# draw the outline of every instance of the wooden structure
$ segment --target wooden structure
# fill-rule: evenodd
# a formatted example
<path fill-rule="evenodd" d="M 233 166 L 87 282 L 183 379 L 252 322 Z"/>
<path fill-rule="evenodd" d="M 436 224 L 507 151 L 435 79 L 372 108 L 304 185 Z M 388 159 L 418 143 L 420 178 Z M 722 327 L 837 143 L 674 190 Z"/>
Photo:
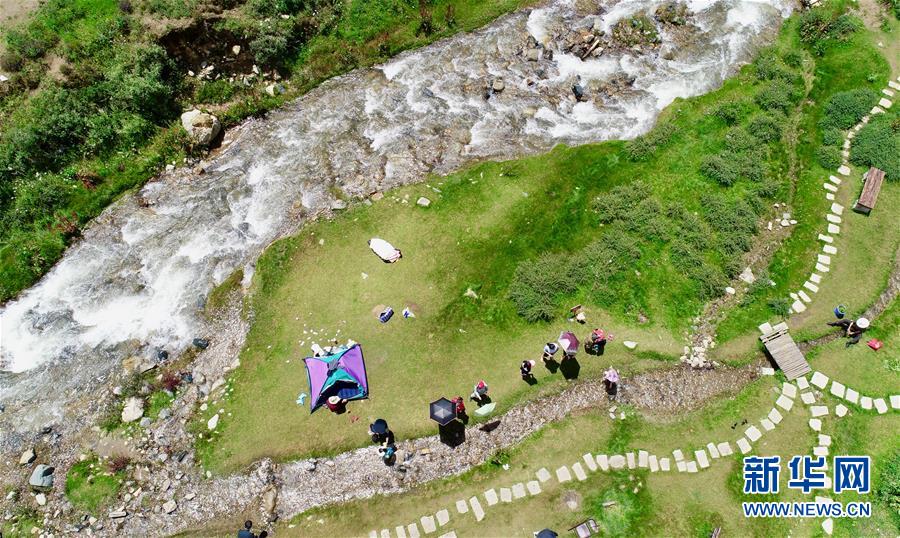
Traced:
<path fill-rule="evenodd" d="M 853 210 L 863 214 L 868 215 L 875 206 L 877 198 L 884 180 L 885 172 L 872 166 L 863 177 L 864 185 L 858 200 L 854 203 Z"/>
<path fill-rule="evenodd" d="M 780 323 L 773 327 L 761 326 L 762 334 L 760 338 L 772 358 L 790 381 L 810 373 L 812 369 L 790 335 L 786 323 Z"/>
<path fill-rule="evenodd" d="M 580 538 L 588 538 L 600 532 L 599 527 L 594 519 L 589 519 L 569 529 L 569 531 L 573 532 Z"/>

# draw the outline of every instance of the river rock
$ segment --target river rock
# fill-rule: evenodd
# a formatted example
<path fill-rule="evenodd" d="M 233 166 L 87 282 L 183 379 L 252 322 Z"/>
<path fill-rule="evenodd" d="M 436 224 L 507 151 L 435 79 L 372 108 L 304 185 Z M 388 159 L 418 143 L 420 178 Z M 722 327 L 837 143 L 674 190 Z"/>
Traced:
<path fill-rule="evenodd" d="M 216 116 L 194 109 L 186 112 L 181 115 L 181 119 L 182 125 L 196 144 L 203 146 L 210 144 L 220 132 L 221 128 L 221 124 Z"/>
<path fill-rule="evenodd" d="M 286 89 L 282 84 L 274 83 L 267 86 L 265 90 L 267 94 L 273 97 L 285 93 Z"/>
<path fill-rule="evenodd" d="M 117 511 L 113 511 L 109 512 L 109 518 L 114 519 L 121 519 L 127 517 L 128 513 L 124 510 L 115 510 Z"/>
<path fill-rule="evenodd" d="M 232 48 L 232 52 L 234 55 L 238 55 L 241 53 L 242 47 L 239 45 L 234 45 Z"/>
<path fill-rule="evenodd" d="M 148 428 L 152 423 L 152 419 L 149 417 L 142 417 L 139 423 L 140 427 L 144 428 Z"/>
<path fill-rule="evenodd" d="M 136 397 L 132 397 L 127 399 L 121 415 L 121 419 L 123 423 L 128 423 L 133 422 L 139 419 L 143 416 L 144 408 L 144 403 L 142 399 Z"/>
<path fill-rule="evenodd" d="M 174 500 L 170 500 L 168 501 L 162 505 L 162 509 L 166 514 L 170 514 L 174 512 L 177 508 L 177 502 Z"/>
<path fill-rule="evenodd" d="M 219 419 L 219 415 L 218 413 L 208 420 L 207 425 L 209 430 L 215 430 L 218 424 Z"/>
<path fill-rule="evenodd" d="M 36 466 L 29 479 L 29 485 L 35 488 L 53 488 L 54 479 L 53 474 L 55 470 L 53 467 L 42 464 Z"/>
<path fill-rule="evenodd" d="M 40 506 L 45 506 L 47 503 L 47 499 L 46 495 L 42 493 L 38 493 L 35 497 L 35 499 L 36 503 Z"/>
<path fill-rule="evenodd" d="M 262 495 L 261 502 L 261 508 L 263 513 L 266 514 L 270 522 L 276 520 L 275 512 L 277 497 L 277 490 L 274 486 L 270 486 Z"/>
<path fill-rule="evenodd" d="M 418 206 L 425 207 L 429 207 L 431 203 L 431 202 L 428 198 L 424 197 L 419 197 L 416 203 Z"/>
<path fill-rule="evenodd" d="M 32 463 L 36 458 L 35 449 L 31 448 L 22 453 L 19 462 L 20 465 L 28 465 Z"/>
<path fill-rule="evenodd" d="M 495 79 L 491 87 L 494 93 L 498 93 L 502 92 L 505 88 L 505 84 L 503 80 L 498 78 L 499 79 Z"/>

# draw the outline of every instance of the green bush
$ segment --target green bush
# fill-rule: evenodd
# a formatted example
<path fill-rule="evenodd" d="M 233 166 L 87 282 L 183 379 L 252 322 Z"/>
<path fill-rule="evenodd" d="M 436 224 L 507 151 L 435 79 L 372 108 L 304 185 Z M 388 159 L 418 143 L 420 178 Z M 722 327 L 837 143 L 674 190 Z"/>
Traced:
<path fill-rule="evenodd" d="M 829 6 L 811 9 L 801 15 L 799 30 L 801 40 L 806 44 L 812 46 L 814 52 L 819 55 L 823 55 L 826 47 L 834 43 L 846 42 L 854 33 L 863 27 L 859 20 L 844 12 L 841 7 L 833 8 Z"/>
<path fill-rule="evenodd" d="M 784 116 L 780 114 L 756 114 L 750 121 L 747 128 L 750 133 L 759 140 L 766 143 L 775 141 L 780 139 L 782 134 L 782 125 L 785 120 Z"/>
<path fill-rule="evenodd" d="M 830 146 L 836 146 L 841 147 L 843 143 L 844 137 L 844 133 L 840 129 L 833 127 L 828 127 L 823 131 L 822 136 L 822 141 L 823 145 Z"/>
<path fill-rule="evenodd" d="M 24 59 L 22 55 L 11 50 L 0 55 L 0 69 L 7 72 L 12 73 L 20 71 L 24 65 Z"/>
<path fill-rule="evenodd" d="M 658 150 L 665 146 L 671 139 L 677 131 L 677 127 L 671 123 L 663 123 L 656 126 L 648 133 L 633 140 L 626 142 L 625 150 L 630 160 L 635 161 L 645 161 L 656 154 Z"/>
<path fill-rule="evenodd" d="M 701 162 L 700 171 L 703 176 L 714 181 L 724 186 L 730 186 L 738 179 L 738 167 L 733 154 L 726 152 L 718 154 L 705 156 Z"/>
<path fill-rule="evenodd" d="M 816 152 L 816 156 L 819 163 L 823 168 L 831 170 L 835 169 L 841 165 L 841 151 L 839 147 L 831 146 L 820 146 Z"/>
<path fill-rule="evenodd" d="M 824 115 L 819 124 L 823 129 L 832 128 L 846 130 L 854 125 L 869 112 L 878 99 L 878 94 L 872 90 L 861 88 L 837 93 L 831 96 L 824 108 Z"/>
<path fill-rule="evenodd" d="M 617 186 L 607 192 L 596 197 L 592 203 L 592 210 L 598 214 L 598 221 L 604 225 L 625 218 L 641 202 L 652 195 L 652 189 L 645 183 L 639 180 L 630 184 Z"/>
<path fill-rule="evenodd" d="M 757 145 L 757 140 L 743 127 L 736 126 L 729 129 L 725 136 L 726 148 L 733 152 L 741 152 L 752 148 Z"/>
<path fill-rule="evenodd" d="M 771 82 L 758 91 L 755 96 L 755 100 L 758 105 L 765 110 L 772 111 L 787 112 L 797 100 L 798 96 L 795 89 L 787 83 L 781 80 L 776 80 Z"/>
<path fill-rule="evenodd" d="M 719 105 L 713 112 L 715 116 L 721 119 L 728 125 L 734 125 L 744 118 L 749 113 L 750 105 L 746 101 L 740 100 L 729 100 Z"/>
<path fill-rule="evenodd" d="M 887 512 L 891 513 L 895 526 L 900 527 L 900 450 L 895 448 L 892 454 L 885 458 L 879 467 L 879 472 L 874 485 L 874 491 L 877 501 L 885 506 Z"/>
<path fill-rule="evenodd" d="M 195 98 L 198 103 L 215 104 L 225 103 L 233 97 L 238 90 L 236 86 L 225 79 L 219 79 L 219 80 L 203 82 L 196 90 Z"/>
<path fill-rule="evenodd" d="M 562 296 L 574 292 L 577 286 L 570 277 L 571 265 L 567 254 L 546 254 L 534 260 L 530 260 L 520 263 L 516 269 L 509 290 L 509 297 L 515 304 L 518 314 L 528 321 L 533 322 L 552 319 L 556 313 L 558 300 Z"/>
<path fill-rule="evenodd" d="M 753 64 L 755 68 L 755 73 L 758 80 L 780 80 L 792 83 L 797 79 L 798 75 L 785 65 L 784 62 L 773 52 L 772 51 L 760 55 Z"/>
<path fill-rule="evenodd" d="M 722 270 L 702 260 L 695 260 L 695 262 L 688 271 L 687 275 L 690 280 L 694 282 L 697 287 L 697 293 L 700 299 L 706 301 L 724 294 L 724 288 L 728 285 L 728 281 Z"/>
<path fill-rule="evenodd" d="M 880 114 L 867 124 L 852 141 L 850 153 L 850 162 L 859 166 L 874 166 L 884 171 L 888 180 L 895 181 L 900 181 L 900 125 L 896 120 L 892 121 L 886 114 Z"/>

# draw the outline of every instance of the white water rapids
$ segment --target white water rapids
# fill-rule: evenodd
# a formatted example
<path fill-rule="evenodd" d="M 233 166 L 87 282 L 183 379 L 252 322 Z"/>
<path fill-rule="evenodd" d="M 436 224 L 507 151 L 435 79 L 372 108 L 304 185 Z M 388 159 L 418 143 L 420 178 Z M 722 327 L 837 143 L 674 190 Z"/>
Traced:
<path fill-rule="evenodd" d="M 678 42 L 664 30 L 661 50 L 672 51 L 667 60 L 657 51 L 608 53 L 583 61 L 565 52 L 556 38 L 568 28 L 611 28 L 616 21 L 640 11 L 651 12 L 663 2 L 652 0 L 601 1 L 594 13 L 578 12 L 585 2 L 555 0 L 538 9 L 512 14 L 477 32 L 457 36 L 400 56 L 381 67 L 359 70 L 326 83 L 286 107 L 242 128 L 224 150 L 207 163 L 205 174 L 188 170 L 166 174 L 108 208 L 39 283 L 0 311 L 0 401 L 36 402 L 60 393 L 108 373 L 125 352 L 151 355 L 157 346 L 177 353 L 195 336 L 200 308 L 207 293 L 237 268 L 253 263 L 265 246 L 313 212 L 331 206 L 337 188 L 349 199 L 360 199 L 374 192 L 423 179 L 428 172 L 448 173 L 474 161 L 544 152 L 559 143 L 576 144 L 634 137 L 650 129 L 659 111 L 677 98 L 697 95 L 715 88 L 771 39 L 792 5 L 786 0 L 691 0 L 695 31 Z M 604 82 L 623 75 L 634 79 L 631 89 L 614 97 L 577 103 L 571 86 Z M 540 60 L 531 62 L 523 53 L 529 34 L 546 48 Z M 503 78 L 505 90 L 485 98 L 485 89 L 495 78 Z"/>

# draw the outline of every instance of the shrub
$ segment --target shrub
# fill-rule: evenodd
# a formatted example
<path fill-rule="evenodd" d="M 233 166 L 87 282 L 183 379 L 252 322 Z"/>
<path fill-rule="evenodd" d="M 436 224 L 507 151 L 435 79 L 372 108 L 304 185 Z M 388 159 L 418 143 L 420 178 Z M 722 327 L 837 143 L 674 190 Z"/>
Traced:
<path fill-rule="evenodd" d="M 109 461 L 108 466 L 108 470 L 112 473 L 118 473 L 126 470 L 131 461 L 130 457 L 121 455 L 113 458 Z"/>
<path fill-rule="evenodd" d="M 108 70 L 106 77 L 109 90 L 108 97 L 110 105 L 115 109 L 133 112 L 153 121 L 161 121 L 171 118 L 178 109 L 174 99 L 175 85 L 172 78 L 176 69 L 163 48 L 155 45 L 147 45 L 129 49 L 118 54 Z"/>
<path fill-rule="evenodd" d="M 24 59 L 21 54 L 12 51 L 8 51 L 0 55 L 0 69 L 13 73 L 20 71 L 24 65 Z"/>
<path fill-rule="evenodd" d="M 824 169 L 835 169 L 841 165 L 841 151 L 838 147 L 832 146 L 820 146 L 816 152 L 816 156 L 819 163 Z"/>
<path fill-rule="evenodd" d="M 823 128 L 834 128 L 842 130 L 848 129 L 858 122 L 872 107 L 878 101 L 878 94 L 868 89 L 861 88 L 837 93 L 831 96 L 824 109 L 824 115 L 818 124 Z"/>
<path fill-rule="evenodd" d="M 15 183 L 14 192 L 14 199 L 8 218 L 10 222 L 25 225 L 36 222 L 46 225 L 53 214 L 66 206 L 72 198 L 76 185 L 59 174 L 45 174 L 28 181 L 19 181 Z"/>
<path fill-rule="evenodd" d="M 696 264 L 701 257 L 700 252 L 681 238 L 677 238 L 670 243 L 669 248 L 669 258 L 675 269 L 682 272 L 686 272 L 690 270 L 692 266 Z"/>
<path fill-rule="evenodd" d="M 633 140 L 626 143 L 625 148 L 627 154 L 630 160 L 635 161 L 644 161 L 655 155 L 657 151 L 666 145 L 677 131 L 677 127 L 670 123 L 657 124 L 658 125 L 648 133 Z"/>
<path fill-rule="evenodd" d="M 765 54 L 761 54 L 754 63 L 755 71 L 757 79 L 762 80 L 782 80 L 788 82 L 793 82 L 798 76 L 790 70 L 774 52 L 770 52 Z"/>
<path fill-rule="evenodd" d="M 767 305 L 772 312 L 776 315 L 782 318 L 786 318 L 789 314 L 790 307 L 790 303 L 787 299 L 783 298 L 775 298 L 768 301 Z"/>
<path fill-rule="evenodd" d="M 715 155 L 709 155 L 703 158 L 700 168 L 701 174 L 707 178 L 715 181 L 721 185 L 726 186 L 732 185 L 738 179 L 738 169 L 733 155 L 727 152 L 725 152 Z"/>
<path fill-rule="evenodd" d="M 850 161 L 854 164 L 862 166 L 873 166 L 885 171 L 887 179 L 894 181 L 900 181 L 900 129 L 897 124 L 892 124 L 891 120 L 885 115 L 879 115 L 865 126 L 852 141 L 850 156 Z"/>
<path fill-rule="evenodd" d="M 509 290 L 509 297 L 516 306 L 518 314 L 530 322 L 552 319 L 555 313 L 558 300 L 561 296 L 575 291 L 575 286 L 570 277 L 570 262 L 560 255 L 546 254 L 537 259 L 521 262 L 516 269 Z"/>
<path fill-rule="evenodd" d="M 786 112 L 791 108 L 797 97 L 795 90 L 788 84 L 781 80 L 774 80 L 757 92 L 755 96 L 755 100 L 759 106 L 765 110 L 770 111 L 776 110 L 782 112 Z"/>
<path fill-rule="evenodd" d="M 225 103 L 233 97 L 237 91 L 237 88 L 227 80 L 221 78 L 220 80 L 203 82 L 198 88 L 196 92 L 196 101 L 200 103 L 217 104 Z"/>
<path fill-rule="evenodd" d="M 761 181 L 765 176 L 768 170 L 768 149 L 765 147 L 756 147 L 744 151 L 735 155 L 735 161 L 739 176 L 755 182 Z"/>
<path fill-rule="evenodd" d="M 726 146 L 728 149 L 734 152 L 740 152 L 754 147 L 757 141 L 755 139 L 745 128 L 736 126 L 729 129 L 725 136 Z"/>
<path fill-rule="evenodd" d="M 830 11 L 824 8 L 810 9 L 801 15 L 799 30 L 801 41 L 808 45 L 812 45 L 814 50 L 818 55 L 822 55 L 826 47 L 833 42 L 844 42 L 861 27 L 860 21 L 845 13 L 835 10 Z"/>
<path fill-rule="evenodd" d="M 748 102 L 741 100 L 729 100 L 719 105 L 714 111 L 714 115 L 721 119 L 728 125 L 732 125 L 738 122 L 746 116 L 750 108 Z"/>
<path fill-rule="evenodd" d="M 782 55 L 782 59 L 786 65 L 790 67 L 795 69 L 799 69 L 803 64 L 804 58 L 802 53 L 793 49 L 786 52 Z"/>
<path fill-rule="evenodd" d="M 166 371 L 163 375 L 161 380 L 160 385 L 163 389 L 174 393 L 182 383 L 181 377 L 175 372 L 170 371 Z"/>
<path fill-rule="evenodd" d="M 620 218 L 625 229 L 629 231 L 634 232 L 647 239 L 652 240 L 665 240 L 668 236 L 668 224 L 664 216 L 661 206 L 657 200 L 651 197 L 643 199 L 630 211 L 624 213 Z"/>
<path fill-rule="evenodd" d="M 824 130 L 822 135 L 823 141 L 822 140 L 823 145 L 830 146 L 836 146 L 840 147 L 843 143 L 844 136 L 843 132 L 839 129 L 834 127 L 829 127 Z"/>
<path fill-rule="evenodd" d="M 607 224 L 626 217 L 640 202 L 652 195 L 652 191 L 648 185 L 639 180 L 630 184 L 617 186 L 609 191 L 596 197 L 592 203 L 592 210 L 598 214 L 600 223 Z"/>
<path fill-rule="evenodd" d="M 747 128 L 750 133 L 759 140 L 763 142 L 771 142 L 780 139 L 782 134 L 781 123 L 786 120 L 783 115 L 763 114 L 756 114 L 750 121 Z"/>
<path fill-rule="evenodd" d="M 701 259 L 697 259 L 688 271 L 688 278 L 694 282 L 697 286 L 697 292 L 700 299 L 705 301 L 720 296 L 723 292 L 728 283 L 727 279 L 722 271 L 718 268 Z"/>

